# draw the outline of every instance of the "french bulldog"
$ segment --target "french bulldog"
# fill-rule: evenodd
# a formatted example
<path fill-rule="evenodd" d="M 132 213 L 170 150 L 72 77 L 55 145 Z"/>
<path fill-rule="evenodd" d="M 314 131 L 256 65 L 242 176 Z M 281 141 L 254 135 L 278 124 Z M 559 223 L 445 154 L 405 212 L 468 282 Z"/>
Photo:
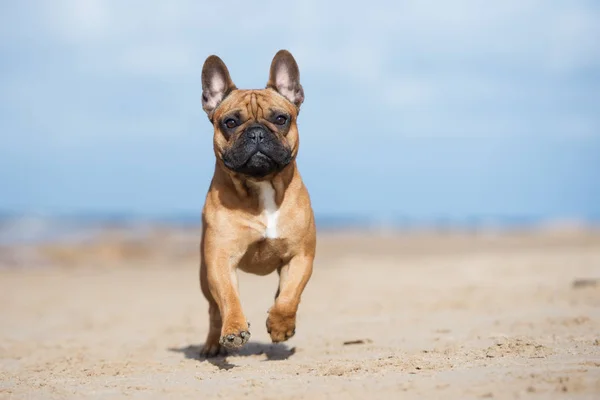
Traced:
<path fill-rule="evenodd" d="M 233 82 L 226 66 L 219 57 L 212 55 L 206 59 L 202 72 L 202 106 L 214 128 L 213 142 L 216 159 L 214 174 L 206 197 L 202 215 L 200 287 L 209 304 L 209 331 L 201 355 L 211 357 L 242 346 L 250 339 L 250 326 L 244 314 L 239 296 L 237 270 L 264 276 L 277 270 L 280 280 L 273 305 L 268 312 L 266 328 L 273 342 L 283 342 L 295 334 L 297 313 L 302 294 L 312 274 L 316 243 L 315 221 L 309 194 L 301 178 L 296 162 L 299 145 L 299 137 L 297 121 L 304 94 L 297 63 L 291 53 L 281 49 L 273 58 L 266 88 L 253 90 L 238 89 Z"/>

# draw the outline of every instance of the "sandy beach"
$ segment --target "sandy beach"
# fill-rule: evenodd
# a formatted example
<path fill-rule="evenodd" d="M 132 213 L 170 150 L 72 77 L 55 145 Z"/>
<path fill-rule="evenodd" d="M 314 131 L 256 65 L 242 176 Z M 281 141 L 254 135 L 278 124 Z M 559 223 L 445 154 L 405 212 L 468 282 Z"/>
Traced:
<path fill-rule="evenodd" d="M 321 233 L 314 275 L 306 290 L 300 307 L 296 336 L 284 345 L 271 345 L 264 324 L 276 287 L 276 275 L 262 277 L 240 274 L 242 305 L 251 324 L 252 341 L 238 353 L 215 359 L 200 359 L 199 352 L 208 325 L 207 306 L 198 286 L 197 229 L 177 232 L 162 230 L 136 241 L 116 232 L 79 244 L 52 244 L 33 249 L 4 248 L 0 250 L 0 399 L 165 399 L 255 398 L 266 399 L 395 398 L 600 399 L 600 233 L 588 230 L 553 230 L 504 233 Z"/>

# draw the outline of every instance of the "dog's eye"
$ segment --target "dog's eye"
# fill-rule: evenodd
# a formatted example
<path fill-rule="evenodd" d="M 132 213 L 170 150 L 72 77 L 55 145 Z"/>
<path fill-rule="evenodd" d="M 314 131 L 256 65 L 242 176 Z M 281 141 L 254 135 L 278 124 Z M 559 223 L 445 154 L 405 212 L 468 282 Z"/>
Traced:
<path fill-rule="evenodd" d="M 237 124 L 235 120 L 230 118 L 231 119 L 227 119 L 224 123 L 227 128 L 233 128 L 237 126 Z"/>
<path fill-rule="evenodd" d="M 284 125 L 287 121 L 287 117 L 283 115 L 276 116 L 275 123 L 279 125 Z"/>

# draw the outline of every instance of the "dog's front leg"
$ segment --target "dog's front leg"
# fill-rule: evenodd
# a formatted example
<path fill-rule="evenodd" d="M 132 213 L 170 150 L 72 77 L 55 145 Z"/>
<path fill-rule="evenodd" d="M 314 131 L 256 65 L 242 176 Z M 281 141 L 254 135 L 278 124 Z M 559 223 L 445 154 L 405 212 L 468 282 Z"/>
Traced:
<path fill-rule="evenodd" d="M 204 284 L 207 286 L 210 296 L 209 302 L 217 306 L 221 318 L 214 318 L 221 320 L 216 322 L 221 322 L 219 344 L 227 348 L 238 348 L 244 345 L 250 338 L 249 326 L 244 315 L 239 298 L 236 265 L 230 254 L 220 249 L 205 249 L 204 257 L 204 261 L 201 268 L 205 268 L 205 271 L 201 271 L 201 278 L 206 278 Z M 213 316 L 211 313 L 211 330 L 214 331 L 220 325 L 212 322 Z"/>
<path fill-rule="evenodd" d="M 280 277 L 278 290 L 274 305 L 269 311 L 269 315 L 266 322 L 267 329 L 273 342 L 279 342 L 287 340 L 295 334 L 296 322 L 296 316 L 302 293 L 312 273 L 314 255 L 297 255 L 292 258 L 289 263 L 281 268 L 279 272 Z"/>

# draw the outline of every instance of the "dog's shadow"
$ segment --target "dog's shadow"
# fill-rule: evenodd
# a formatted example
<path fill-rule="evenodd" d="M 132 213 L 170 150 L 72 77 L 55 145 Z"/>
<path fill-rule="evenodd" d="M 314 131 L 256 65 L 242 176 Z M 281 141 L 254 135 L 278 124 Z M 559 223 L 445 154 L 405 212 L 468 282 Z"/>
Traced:
<path fill-rule="evenodd" d="M 229 370 L 236 366 L 227 361 L 227 356 L 247 356 L 266 355 L 268 361 L 286 360 L 296 352 L 296 347 L 290 347 L 284 344 L 278 343 L 272 343 L 250 342 L 239 350 L 231 351 L 227 354 L 209 358 L 201 356 L 200 352 L 203 347 L 203 344 L 195 345 L 189 345 L 185 347 L 176 348 L 174 347 L 167 350 L 174 352 L 183 353 L 185 358 L 200 361 L 205 361 L 223 370 Z"/>

